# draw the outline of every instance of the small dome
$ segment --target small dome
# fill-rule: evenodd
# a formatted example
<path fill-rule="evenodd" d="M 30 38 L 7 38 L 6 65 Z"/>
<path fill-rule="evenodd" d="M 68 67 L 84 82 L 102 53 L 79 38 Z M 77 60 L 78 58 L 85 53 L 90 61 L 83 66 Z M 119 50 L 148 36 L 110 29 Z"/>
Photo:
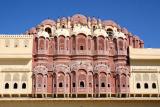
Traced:
<path fill-rule="evenodd" d="M 91 22 L 92 24 L 93 25 L 97 24 L 97 19 L 96 18 L 92 18 Z"/>
<path fill-rule="evenodd" d="M 61 25 L 66 24 L 67 24 L 67 18 L 64 17 L 61 19 L 60 20 Z"/>
<path fill-rule="evenodd" d="M 77 15 L 72 16 L 71 20 L 72 24 L 78 24 L 79 23 L 85 25 L 87 24 L 87 17 L 83 15 L 79 14 L 75 14 Z"/>
<path fill-rule="evenodd" d="M 125 38 L 127 37 L 123 34 L 125 33 L 120 32 L 114 32 L 114 38 Z"/>
<path fill-rule="evenodd" d="M 46 31 L 40 30 L 37 35 L 38 37 L 42 37 L 49 38 L 49 35 Z"/>
<path fill-rule="evenodd" d="M 61 19 L 62 22 L 67 22 L 67 18 L 64 17 L 62 18 Z"/>
<path fill-rule="evenodd" d="M 122 28 L 122 32 L 125 34 L 128 34 L 129 33 L 127 29 L 126 28 Z"/>
<path fill-rule="evenodd" d="M 93 35 L 97 37 L 101 35 L 105 37 L 109 36 L 108 35 L 104 29 L 96 29 L 93 33 Z"/>
<path fill-rule="evenodd" d="M 35 27 L 31 27 L 33 28 L 29 29 L 27 33 L 30 34 L 36 34 L 37 32 Z"/>
<path fill-rule="evenodd" d="M 102 22 L 103 26 L 108 26 L 117 27 L 118 26 L 114 21 L 110 20 L 105 20 L 104 22 L 103 20 L 103 24 Z"/>
<path fill-rule="evenodd" d="M 134 35 L 134 37 L 136 40 L 140 40 L 139 37 L 140 36 Z"/>
<path fill-rule="evenodd" d="M 121 30 L 121 29 L 120 25 L 117 25 L 117 29 L 120 30 Z"/>
<path fill-rule="evenodd" d="M 55 26 L 56 24 L 56 22 L 55 21 L 50 19 L 47 19 L 41 22 L 43 23 L 40 24 L 44 25 L 48 25 Z"/>

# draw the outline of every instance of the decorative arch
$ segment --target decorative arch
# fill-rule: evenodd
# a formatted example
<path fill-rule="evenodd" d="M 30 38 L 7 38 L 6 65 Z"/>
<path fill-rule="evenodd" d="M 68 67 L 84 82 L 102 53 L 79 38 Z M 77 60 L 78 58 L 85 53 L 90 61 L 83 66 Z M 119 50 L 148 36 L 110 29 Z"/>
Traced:
<path fill-rule="evenodd" d="M 125 66 L 117 66 L 116 69 L 116 78 L 117 90 L 120 92 L 126 92 L 124 93 L 129 92 L 129 79 L 130 73 L 127 67 Z"/>
<path fill-rule="evenodd" d="M 97 50 L 97 37 L 95 35 L 93 38 L 94 46 L 94 50 Z"/>
<path fill-rule="evenodd" d="M 46 73 L 46 76 L 48 72 L 48 68 L 44 65 L 38 65 L 34 67 L 33 72 L 35 74 L 40 74 L 45 75 Z"/>
<path fill-rule="evenodd" d="M 108 65 L 102 64 L 97 64 L 94 68 L 94 72 L 96 73 L 100 73 L 102 71 L 106 73 L 106 74 L 110 73 L 110 67 L 109 69 Z"/>
<path fill-rule="evenodd" d="M 104 50 L 105 44 L 105 38 L 102 36 L 98 36 L 98 50 Z"/>
<path fill-rule="evenodd" d="M 77 74 L 78 78 L 78 87 L 83 88 L 87 87 L 87 71 L 86 71 L 83 69 L 79 69 Z"/>
<path fill-rule="evenodd" d="M 65 73 L 70 72 L 70 68 L 66 65 L 62 64 L 57 64 L 59 65 L 55 65 L 53 68 L 53 71 L 57 73 L 60 72 L 60 71 Z"/>
<path fill-rule="evenodd" d="M 76 37 L 77 42 L 77 46 L 78 50 L 86 50 L 87 46 L 86 48 L 87 45 L 86 40 L 87 39 L 85 34 L 81 33 L 79 33 Z"/>
<path fill-rule="evenodd" d="M 77 61 L 79 62 L 74 62 L 70 65 L 71 71 L 78 71 L 79 69 L 83 69 L 87 71 L 88 72 L 89 71 L 93 71 L 93 65 L 92 67 L 91 63 L 87 62 L 83 62 Z"/>
<path fill-rule="evenodd" d="M 32 92 L 43 93 L 47 92 L 47 84 L 48 72 L 48 68 L 44 65 L 38 64 L 40 65 L 35 66 L 33 69 L 33 78 L 32 76 L 33 80 L 33 89 L 34 91 Z"/>
<path fill-rule="evenodd" d="M 59 45 L 59 50 L 65 50 L 65 45 L 66 47 L 65 40 L 65 36 L 61 35 L 58 37 L 59 43 L 58 41 Z"/>
<path fill-rule="evenodd" d="M 45 38 L 43 37 L 41 37 L 38 39 L 39 43 L 39 47 L 38 45 L 39 48 L 37 49 L 41 50 L 45 50 Z"/>
<path fill-rule="evenodd" d="M 66 79 L 65 77 L 66 81 L 66 93 L 68 93 L 69 95 L 71 88 L 70 89 L 71 86 L 71 77 L 70 73 L 66 73 Z"/>
<path fill-rule="evenodd" d="M 50 27 L 46 27 L 45 30 L 51 37 L 52 31 L 52 29 Z"/>
<path fill-rule="evenodd" d="M 63 71 L 62 72 L 58 72 L 57 74 L 57 78 L 58 86 L 56 87 L 63 88 L 65 87 L 65 75 Z"/>

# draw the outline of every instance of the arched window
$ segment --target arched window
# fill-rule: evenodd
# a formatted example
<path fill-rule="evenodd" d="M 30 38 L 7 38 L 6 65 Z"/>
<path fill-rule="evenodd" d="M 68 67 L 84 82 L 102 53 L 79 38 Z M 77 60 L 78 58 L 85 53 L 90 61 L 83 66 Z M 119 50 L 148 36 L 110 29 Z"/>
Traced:
<path fill-rule="evenodd" d="M 50 36 L 52 32 L 51 29 L 51 28 L 47 27 L 46 29 L 45 27 L 45 30 Z"/>
<path fill-rule="evenodd" d="M 65 37 L 61 35 L 60 37 L 59 35 L 59 48 L 60 50 L 64 50 L 65 48 Z"/>
<path fill-rule="evenodd" d="M 93 31 L 95 31 L 96 30 L 96 26 L 93 26 Z"/>
<path fill-rule="evenodd" d="M 108 84 L 108 87 L 110 87 L 110 84 Z"/>
<path fill-rule="evenodd" d="M 86 48 L 86 36 L 82 34 L 80 34 L 76 37 L 79 38 L 77 40 L 78 50 L 85 50 Z"/>
<path fill-rule="evenodd" d="M 119 43 L 119 49 L 122 50 L 123 50 L 123 40 L 120 40 Z"/>
<path fill-rule="evenodd" d="M 107 32 L 108 36 L 113 36 L 113 30 L 109 28 L 108 30 L 107 28 Z"/>
<path fill-rule="evenodd" d="M 9 89 L 9 84 L 7 82 L 5 85 L 5 89 Z"/>
<path fill-rule="evenodd" d="M 152 83 L 152 88 L 155 89 L 156 89 L 156 83 Z"/>
<path fill-rule="evenodd" d="M 40 38 L 39 41 L 39 48 L 40 50 L 44 50 L 45 48 L 45 39 L 44 38 Z"/>
<path fill-rule="evenodd" d="M 141 88 L 140 83 L 137 83 L 136 85 L 137 89 L 140 89 Z"/>
<path fill-rule="evenodd" d="M 101 83 L 101 87 L 105 87 L 105 83 L 103 83 L 105 82 Z"/>
<path fill-rule="evenodd" d="M 73 83 L 73 87 L 76 87 L 76 85 L 77 84 Z"/>
<path fill-rule="evenodd" d="M 22 89 L 26 89 L 26 83 L 23 83 L 22 85 Z"/>
<path fill-rule="evenodd" d="M 15 82 L 13 88 L 16 89 L 18 88 L 18 84 L 16 83 Z"/>
<path fill-rule="evenodd" d="M 80 46 L 80 50 L 84 50 L 84 47 L 82 46 Z"/>
<path fill-rule="evenodd" d="M 62 28 L 65 28 L 65 25 L 62 25 Z"/>
<path fill-rule="evenodd" d="M 145 89 L 148 89 L 148 83 L 145 83 L 144 86 Z"/>
<path fill-rule="evenodd" d="M 99 36 L 98 39 L 99 45 L 98 46 L 99 50 L 104 50 L 104 38 L 101 36 Z"/>
<path fill-rule="evenodd" d="M 80 87 L 85 87 L 84 84 L 84 82 L 82 80 L 80 83 Z"/>
<path fill-rule="evenodd" d="M 63 87 L 63 85 L 61 81 L 59 84 L 59 87 Z"/>

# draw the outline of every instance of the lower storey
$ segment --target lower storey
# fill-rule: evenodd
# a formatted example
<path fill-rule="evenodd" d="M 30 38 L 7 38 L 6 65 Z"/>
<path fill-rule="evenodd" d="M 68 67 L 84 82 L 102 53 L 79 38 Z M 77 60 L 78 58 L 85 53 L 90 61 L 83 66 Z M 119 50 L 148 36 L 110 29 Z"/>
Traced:
<path fill-rule="evenodd" d="M 52 106 L 57 107 L 159 107 L 160 103 L 160 99 L 154 98 L 143 98 L 145 99 L 139 98 L 120 98 L 122 99 L 116 98 L 82 98 L 76 98 L 78 99 L 70 98 L 62 98 L 64 99 L 58 98 L 53 99 L 47 98 L 2 98 L 4 99 L 0 99 L 0 107 L 54 107 Z"/>

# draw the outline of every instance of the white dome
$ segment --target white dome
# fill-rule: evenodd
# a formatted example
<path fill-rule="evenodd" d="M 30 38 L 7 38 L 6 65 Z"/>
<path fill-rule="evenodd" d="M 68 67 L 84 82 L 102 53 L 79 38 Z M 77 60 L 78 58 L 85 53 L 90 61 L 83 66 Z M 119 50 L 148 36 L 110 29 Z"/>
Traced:
<path fill-rule="evenodd" d="M 66 37 L 66 36 L 70 36 L 69 30 L 65 29 L 64 29 L 60 28 L 62 29 L 58 29 L 55 31 L 55 35 L 58 36 L 62 35 Z"/>
<path fill-rule="evenodd" d="M 114 32 L 114 38 L 117 38 L 122 37 L 120 38 L 125 38 L 127 37 L 123 34 L 125 33 L 119 32 Z"/>
<path fill-rule="evenodd" d="M 48 37 L 49 39 L 49 35 L 46 31 L 40 30 L 37 34 L 38 37 L 43 37 L 47 38 Z"/>
<path fill-rule="evenodd" d="M 81 33 L 82 33 L 86 35 L 91 35 L 91 30 L 86 26 L 76 26 L 73 28 L 72 35 L 75 34 L 73 35 L 77 35 Z"/>
<path fill-rule="evenodd" d="M 93 33 L 93 35 L 97 37 L 101 35 L 105 37 L 108 37 L 108 35 L 104 29 L 96 29 Z"/>

